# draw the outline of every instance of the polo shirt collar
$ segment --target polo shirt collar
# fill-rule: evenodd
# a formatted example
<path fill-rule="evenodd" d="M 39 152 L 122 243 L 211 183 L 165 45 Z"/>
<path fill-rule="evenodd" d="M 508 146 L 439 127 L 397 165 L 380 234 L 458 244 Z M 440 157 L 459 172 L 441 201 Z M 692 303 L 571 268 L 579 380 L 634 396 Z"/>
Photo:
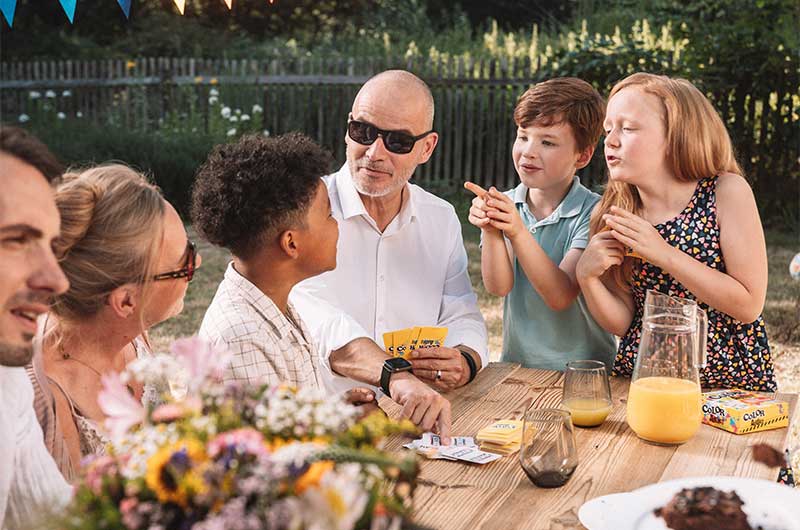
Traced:
<path fill-rule="evenodd" d="M 346 219 L 361 215 L 369 219 L 369 215 L 358 192 L 355 187 L 349 168 L 349 164 L 345 163 L 337 174 L 335 180 L 343 218 Z M 400 226 L 403 226 L 416 217 L 416 207 L 414 198 L 415 192 L 414 186 L 407 183 L 404 192 L 403 201 L 398 219 Z"/>
<path fill-rule="evenodd" d="M 544 219 L 538 220 L 536 224 L 551 224 L 559 221 L 559 219 L 573 217 L 579 215 L 583 206 L 585 193 L 578 176 L 574 176 L 572 184 L 569 191 L 551 215 Z M 517 206 L 521 204 L 524 209 L 533 218 L 532 212 L 530 212 L 527 202 L 528 189 L 524 184 L 520 183 L 514 190 L 514 201 Z"/>

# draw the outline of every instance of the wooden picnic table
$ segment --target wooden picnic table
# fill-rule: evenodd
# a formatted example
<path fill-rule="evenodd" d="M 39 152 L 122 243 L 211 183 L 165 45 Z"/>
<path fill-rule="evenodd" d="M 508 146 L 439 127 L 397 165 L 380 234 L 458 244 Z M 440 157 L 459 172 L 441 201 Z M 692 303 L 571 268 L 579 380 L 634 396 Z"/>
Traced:
<path fill-rule="evenodd" d="M 414 523 L 437 530 L 488 529 L 501 530 L 583 528 L 578 521 L 578 510 L 584 502 L 602 495 L 630 491 L 649 484 L 682 477 L 714 475 L 759 478 L 776 481 L 778 471 L 753 461 L 750 448 L 753 444 L 763 442 L 782 449 L 786 443 L 788 428 L 738 435 L 703 424 L 696 436 L 681 446 L 657 446 L 638 439 L 625 422 L 625 405 L 630 382 L 629 378 L 611 377 L 613 411 L 602 425 L 593 429 L 575 428 L 579 462 L 576 472 L 565 486 L 553 489 L 538 488 L 530 482 L 520 467 L 518 453 L 484 465 L 438 460 L 422 461 L 418 486 L 414 496 Z M 468 385 L 448 394 L 453 412 L 453 435 L 474 436 L 479 429 L 501 419 L 520 419 L 531 402 L 540 408 L 559 407 L 561 398 L 563 374 L 559 372 L 524 368 L 512 363 L 491 363 Z M 380 403 L 391 417 L 399 413 L 399 407 L 384 398 Z M 387 450 L 406 451 L 400 447 L 406 440 L 397 437 L 387 441 Z M 798 394 L 778 394 L 795 412 Z"/>

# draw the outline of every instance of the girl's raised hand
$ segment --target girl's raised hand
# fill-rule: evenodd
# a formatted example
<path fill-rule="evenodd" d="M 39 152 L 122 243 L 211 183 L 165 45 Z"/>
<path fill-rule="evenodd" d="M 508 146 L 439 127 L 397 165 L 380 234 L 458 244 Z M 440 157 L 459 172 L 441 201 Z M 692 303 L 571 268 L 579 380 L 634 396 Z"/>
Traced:
<path fill-rule="evenodd" d="M 612 206 L 609 214 L 604 214 L 603 219 L 610 229 L 610 234 L 617 240 L 643 259 L 662 268 L 668 255 L 673 249 L 662 237 L 653 225 L 644 219 L 634 214 L 620 208 Z"/>
<path fill-rule="evenodd" d="M 486 198 L 487 216 L 490 220 L 490 225 L 495 228 L 502 231 L 508 239 L 512 240 L 518 235 L 526 231 L 526 228 L 519 213 L 515 204 L 511 198 L 500 192 L 495 188 L 491 186 Z"/>
<path fill-rule="evenodd" d="M 577 279 L 599 278 L 611 267 L 621 265 L 625 255 L 625 250 L 624 245 L 617 240 L 609 231 L 603 231 L 596 234 L 590 239 L 589 243 L 580 258 L 576 267 L 576 275 Z"/>

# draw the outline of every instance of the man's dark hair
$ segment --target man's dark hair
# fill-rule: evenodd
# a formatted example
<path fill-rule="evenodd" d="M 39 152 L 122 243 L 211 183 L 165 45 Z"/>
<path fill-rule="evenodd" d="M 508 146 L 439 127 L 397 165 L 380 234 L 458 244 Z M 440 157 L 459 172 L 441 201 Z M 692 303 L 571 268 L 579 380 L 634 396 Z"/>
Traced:
<path fill-rule="evenodd" d="M 0 125 L 0 151 L 16 158 L 34 167 L 44 175 L 48 182 L 52 182 L 63 174 L 64 167 L 51 151 L 39 140 L 26 130 L 12 126 Z"/>
<path fill-rule="evenodd" d="M 216 146 L 198 171 L 192 193 L 191 216 L 195 227 L 210 243 L 226 248 L 238 257 L 247 258 L 257 251 L 260 245 L 287 229 L 304 223 L 306 214 L 320 183 L 320 178 L 329 172 L 330 155 L 308 137 L 297 132 L 275 137 L 252 135 L 244 136 L 235 143 Z"/>

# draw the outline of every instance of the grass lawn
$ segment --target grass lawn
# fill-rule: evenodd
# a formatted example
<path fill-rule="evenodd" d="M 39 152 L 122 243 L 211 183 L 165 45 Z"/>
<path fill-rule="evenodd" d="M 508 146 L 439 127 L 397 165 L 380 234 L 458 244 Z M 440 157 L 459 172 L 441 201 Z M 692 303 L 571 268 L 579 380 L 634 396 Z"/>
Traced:
<path fill-rule="evenodd" d="M 794 254 L 800 252 L 800 237 L 787 233 L 768 232 L 767 237 L 769 264 L 769 284 L 766 305 L 764 311 L 781 391 L 800 393 L 800 282 L 792 280 L 788 272 L 788 264 Z M 156 327 L 151 334 L 157 351 L 166 350 L 170 341 L 174 338 L 195 333 L 223 275 L 229 259 L 227 252 L 198 239 L 189 228 L 191 237 L 195 238 L 203 261 L 188 291 L 185 302 L 185 307 L 181 315 Z M 492 296 L 484 290 L 480 275 L 480 255 L 478 247 L 478 230 L 467 224 L 464 229 L 464 237 L 469 259 L 469 270 L 473 285 L 478 295 L 480 307 L 488 325 L 492 358 L 497 361 L 502 344 L 502 299 Z M 466 208 L 459 208 L 462 215 Z"/>

